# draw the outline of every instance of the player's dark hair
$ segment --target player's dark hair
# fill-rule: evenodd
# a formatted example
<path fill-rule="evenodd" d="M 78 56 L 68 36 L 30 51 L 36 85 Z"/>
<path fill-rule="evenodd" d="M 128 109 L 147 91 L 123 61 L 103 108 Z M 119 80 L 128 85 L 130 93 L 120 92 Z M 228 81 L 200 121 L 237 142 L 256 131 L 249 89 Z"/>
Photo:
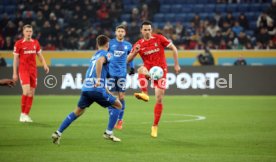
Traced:
<path fill-rule="evenodd" d="M 29 24 L 27 24 L 23 26 L 23 30 L 26 28 L 34 28 Z"/>
<path fill-rule="evenodd" d="M 142 23 L 140 28 L 144 27 L 142 26 L 145 25 L 151 25 L 152 27 L 152 23 L 149 21 L 147 20 L 143 22 Z"/>
<path fill-rule="evenodd" d="M 107 36 L 103 35 L 99 35 L 96 39 L 96 42 L 99 47 L 101 47 L 105 45 L 109 42 L 109 38 Z"/>
<path fill-rule="evenodd" d="M 126 27 L 123 25 L 119 25 L 116 27 L 116 31 L 118 29 L 122 29 L 126 30 Z"/>

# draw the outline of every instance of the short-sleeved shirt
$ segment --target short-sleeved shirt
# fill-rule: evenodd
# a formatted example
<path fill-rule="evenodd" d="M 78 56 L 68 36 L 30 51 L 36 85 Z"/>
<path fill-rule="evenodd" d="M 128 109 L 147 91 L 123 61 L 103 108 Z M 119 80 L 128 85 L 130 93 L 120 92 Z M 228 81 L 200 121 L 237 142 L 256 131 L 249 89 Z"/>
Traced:
<path fill-rule="evenodd" d="M 105 86 L 106 88 L 106 79 L 109 73 L 108 63 L 111 57 L 111 55 L 108 51 L 102 50 L 100 50 L 96 52 L 95 55 L 91 58 L 89 67 L 87 70 L 83 84 L 82 91 L 91 91 L 104 92 L 106 91 Z M 99 58 L 100 58 L 103 57 L 106 59 L 106 63 L 103 64 L 101 74 L 100 86 L 96 87 L 93 86 L 95 85 L 97 80 L 96 69 L 96 63 Z"/>
<path fill-rule="evenodd" d="M 166 59 L 164 49 L 169 46 L 171 45 L 171 43 L 168 39 L 163 36 L 159 34 L 152 34 L 152 36 L 149 40 L 141 39 L 137 41 L 133 47 L 136 48 L 134 47 L 138 44 L 140 45 L 140 49 L 138 52 L 142 59 L 144 63 L 144 66 L 148 67 L 146 68 L 150 68 L 153 66 L 159 66 L 163 68 L 164 69 L 168 68 L 167 67 Z"/>
<path fill-rule="evenodd" d="M 14 50 L 13 54 L 15 55 L 19 55 L 19 72 L 36 72 L 36 55 L 42 52 L 41 51 L 41 50 L 39 42 L 35 39 L 32 39 L 28 41 L 24 39 L 23 39 L 16 41 L 16 42 L 14 46 Z"/>
<path fill-rule="evenodd" d="M 116 38 L 110 40 L 109 51 L 110 53 L 111 51 L 112 56 L 110 60 L 109 67 L 109 72 L 111 77 L 125 77 L 127 74 L 127 56 L 130 52 L 132 48 L 132 44 L 126 41 L 119 42 Z"/>

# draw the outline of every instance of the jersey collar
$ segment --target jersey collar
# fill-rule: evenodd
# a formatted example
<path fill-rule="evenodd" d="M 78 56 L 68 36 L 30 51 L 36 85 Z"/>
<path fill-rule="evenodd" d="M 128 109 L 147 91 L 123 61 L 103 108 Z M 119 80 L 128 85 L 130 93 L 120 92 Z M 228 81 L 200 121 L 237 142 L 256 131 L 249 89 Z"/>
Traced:
<path fill-rule="evenodd" d="M 27 41 L 24 37 L 22 42 L 26 42 Z M 35 40 L 31 39 L 29 40 L 32 42 Z"/>

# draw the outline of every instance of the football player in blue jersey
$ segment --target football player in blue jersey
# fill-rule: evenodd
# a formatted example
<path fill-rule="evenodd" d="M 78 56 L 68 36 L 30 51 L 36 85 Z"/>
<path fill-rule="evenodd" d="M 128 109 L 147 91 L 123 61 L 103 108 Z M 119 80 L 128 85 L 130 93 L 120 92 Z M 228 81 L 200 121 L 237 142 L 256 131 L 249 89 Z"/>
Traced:
<path fill-rule="evenodd" d="M 130 52 L 132 48 L 132 44 L 127 41 L 124 40 L 126 34 L 126 30 L 124 25 L 120 25 L 116 27 L 115 34 L 116 38 L 110 40 L 109 52 L 112 54 L 109 65 L 109 72 L 110 76 L 108 84 L 109 84 L 110 90 L 113 93 L 117 93 L 118 97 L 122 104 L 122 109 L 118 117 L 118 120 L 116 126 L 115 124 L 115 128 L 121 130 L 122 128 L 124 111 L 125 109 L 125 100 L 124 100 L 126 84 L 127 69 L 127 57 Z M 131 75 L 134 74 L 134 67 L 133 62 L 130 62 L 129 67 L 130 65 L 130 70 L 129 74 Z M 109 110 L 113 108 L 109 107 Z"/>
<path fill-rule="evenodd" d="M 76 119 L 83 114 L 85 109 L 95 102 L 104 107 L 109 107 L 110 114 L 108 126 L 106 130 L 103 135 L 104 138 L 109 139 L 115 142 L 120 142 L 121 140 L 113 135 L 113 129 L 117 121 L 118 116 L 122 107 L 121 102 L 109 92 L 106 88 L 106 78 L 108 74 L 108 63 L 110 60 L 111 56 L 110 52 L 107 51 L 109 47 L 109 38 L 104 35 L 99 35 L 96 39 L 98 50 L 91 60 L 90 65 L 86 73 L 85 80 L 84 79 L 81 95 L 78 104 L 77 108 L 67 116 L 56 132 L 52 134 L 53 143 L 58 144 L 60 143 L 61 136 L 64 130 Z"/>

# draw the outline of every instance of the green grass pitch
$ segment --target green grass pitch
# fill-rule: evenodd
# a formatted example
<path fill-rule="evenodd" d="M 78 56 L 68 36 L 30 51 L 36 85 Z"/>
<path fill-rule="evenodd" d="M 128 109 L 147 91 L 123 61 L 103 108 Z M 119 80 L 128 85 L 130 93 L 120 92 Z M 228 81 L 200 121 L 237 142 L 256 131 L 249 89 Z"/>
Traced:
<path fill-rule="evenodd" d="M 265 162 L 276 161 L 276 96 L 209 96 L 205 97 L 201 96 L 166 96 L 164 102 L 164 112 L 159 127 L 159 134 L 158 138 L 154 139 L 150 137 L 150 130 L 153 119 L 153 113 L 154 99 L 152 96 L 150 102 L 146 103 L 137 100 L 130 96 L 126 97 L 127 109 L 126 107 L 124 129 L 121 131 L 115 131 L 115 134 L 122 139 L 122 143 L 116 143 L 103 139 L 102 135 L 106 127 L 108 118 L 108 111 L 95 104 L 90 107 L 83 116 L 74 122 L 63 134 L 60 146 L 52 144 L 50 136 L 58 127 L 63 120 L 74 108 L 78 100 L 79 96 L 36 96 L 31 114 L 31 116 L 35 122 L 30 124 L 19 123 L 20 101 L 20 96 L 0 96 L 0 108 L 1 112 L 0 119 L 0 162 L 54 162 L 58 161 L 71 162 L 81 161 L 110 162 L 137 162 L 143 161 L 154 162 L 182 162 L 186 161 L 191 162 L 234 162 L 238 161 L 245 162 Z M 207 118 L 204 120 L 194 121 L 196 117 L 187 115 L 199 115 Z"/>

